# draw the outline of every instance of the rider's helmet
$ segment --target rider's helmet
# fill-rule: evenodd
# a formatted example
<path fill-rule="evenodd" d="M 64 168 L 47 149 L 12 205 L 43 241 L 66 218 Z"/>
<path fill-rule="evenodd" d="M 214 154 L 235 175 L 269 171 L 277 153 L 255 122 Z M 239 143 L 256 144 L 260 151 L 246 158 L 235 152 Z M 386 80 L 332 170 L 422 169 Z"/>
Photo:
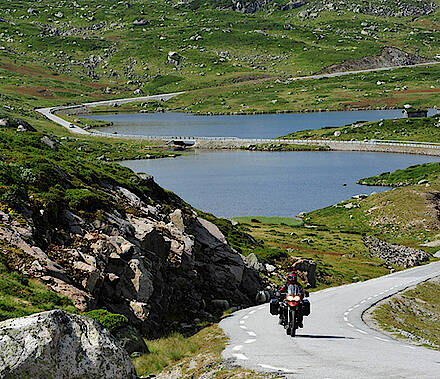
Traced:
<path fill-rule="evenodd" d="M 297 283 L 297 276 L 295 272 L 290 272 L 287 277 L 287 280 L 288 284 L 293 284 Z"/>

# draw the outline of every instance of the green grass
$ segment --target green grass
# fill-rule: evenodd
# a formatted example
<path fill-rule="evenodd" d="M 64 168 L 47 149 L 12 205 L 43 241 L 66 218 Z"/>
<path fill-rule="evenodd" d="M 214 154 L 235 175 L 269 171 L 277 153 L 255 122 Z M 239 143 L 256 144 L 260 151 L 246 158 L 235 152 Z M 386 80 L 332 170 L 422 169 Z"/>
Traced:
<path fill-rule="evenodd" d="M 147 341 L 147 345 L 149 349 L 150 353 L 134 360 L 135 365 L 138 375 L 146 375 L 161 371 L 165 368 L 172 365 L 186 357 L 195 354 L 202 349 L 203 344 L 209 342 L 204 338 L 200 338 L 200 336 L 196 336 L 192 338 L 186 338 L 178 333 L 174 333 L 169 336 L 161 339 Z M 202 333 L 207 337 L 208 331 L 206 328 Z M 221 347 L 225 341 L 220 340 Z"/>
<path fill-rule="evenodd" d="M 70 312 L 76 313 L 75 308 L 70 300 L 65 297 L 58 295 L 51 291 L 43 284 L 37 280 L 29 279 L 22 275 L 12 270 L 2 262 L 5 260 L 4 251 L 4 247 L 0 245 L 0 279 L 0 322 L 7 319 L 26 316 L 34 313 L 57 309 L 61 309 Z"/>
<path fill-rule="evenodd" d="M 367 178 L 359 179 L 358 183 L 361 184 L 372 185 L 395 186 L 413 185 L 422 181 L 433 182 L 440 182 L 440 164 L 436 162 L 434 163 L 430 163 L 411 166 L 405 169 L 393 171 L 392 173 L 388 172 Z"/>
<path fill-rule="evenodd" d="M 97 309 L 85 313 L 82 315 L 93 319 L 112 332 L 128 324 L 128 319 L 124 315 L 111 313 L 104 309 Z"/>
<path fill-rule="evenodd" d="M 139 376 L 146 376 L 150 374 L 156 374 L 160 372 L 165 376 L 192 377 L 210 376 L 218 378 L 264 378 L 268 376 L 240 368 L 224 365 L 221 354 L 226 346 L 227 338 L 217 324 L 205 326 L 202 330 L 190 337 L 185 337 L 178 333 L 173 333 L 166 337 L 159 339 L 146 341 L 150 353 L 134 359 L 135 368 Z"/>
<path fill-rule="evenodd" d="M 252 15 L 217 9 L 210 4 L 196 2 L 190 6 L 172 6 L 164 0 L 134 2 L 129 8 L 116 0 L 103 3 L 96 0 L 88 1 L 84 9 L 51 0 L 38 3 L 23 0 L 18 2 L 4 1 L 0 7 L 5 22 L 0 24 L 2 54 L 0 61 L 0 92 L 2 96 L 0 111 L 27 113 L 36 107 L 131 96 L 136 89 L 141 89 L 147 94 L 196 90 L 168 103 L 165 107 L 194 112 L 240 112 L 317 109 L 334 109 L 400 106 L 409 101 L 416 106 L 436 105 L 439 94 L 434 92 L 440 67 L 427 67 L 358 75 L 315 81 L 293 82 L 291 78 L 317 72 L 327 66 L 368 55 L 378 54 L 383 46 L 395 46 L 433 59 L 437 53 L 440 40 L 439 11 L 424 17 L 375 17 L 342 9 L 337 12 L 320 12 L 318 17 L 303 19 L 297 15 L 302 10 L 278 11 L 275 4 Z M 168 51 L 176 51 L 183 57 L 178 68 L 166 63 Z M 361 35 L 358 30 L 363 22 L 375 29 L 370 35 Z M 46 33 L 38 24 L 55 26 L 59 33 Z M 148 26 L 134 26 L 133 21 L 139 18 L 148 19 Z M 40 11 L 35 16 L 27 13 L 30 6 Z M 54 14 L 61 11 L 65 17 L 57 20 Z"/>
<path fill-rule="evenodd" d="M 440 329 L 440 320 L 438 316 L 440 313 L 440 282 L 435 279 L 418 285 L 414 288 L 392 297 L 389 301 L 374 310 L 373 316 L 382 328 L 397 337 L 402 338 L 410 338 L 413 342 L 428 347 L 440 350 L 440 337 L 438 332 Z"/>
<path fill-rule="evenodd" d="M 266 224 L 279 225 L 284 224 L 282 225 L 295 226 L 299 226 L 303 224 L 303 221 L 299 219 L 284 217 L 274 217 L 254 216 L 245 216 L 241 217 L 234 217 L 231 219 L 240 223 L 247 223 L 254 222 Z"/>
<path fill-rule="evenodd" d="M 340 127 L 328 127 L 315 130 L 306 130 L 297 132 L 281 137 L 283 139 L 317 139 L 343 141 L 347 141 L 354 140 L 358 141 L 371 140 L 391 140 L 408 141 L 431 142 L 440 143 L 440 116 L 436 115 L 431 117 L 406 119 L 407 118 L 385 120 L 376 122 L 364 122 L 360 121 L 352 124 Z"/>
<path fill-rule="evenodd" d="M 362 235 L 355 232 L 343 232 L 322 227 L 318 228 L 309 228 L 302 226 L 290 226 L 283 224 L 276 225 L 254 222 L 241 225 L 242 230 L 249 232 L 255 239 L 264 241 L 264 247 L 254 249 L 255 253 L 266 262 L 275 264 L 287 271 L 292 264 L 296 261 L 297 257 L 308 258 L 315 260 L 317 264 L 317 289 L 371 279 L 389 273 L 387 266 L 379 259 L 371 257 L 362 240 Z"/>

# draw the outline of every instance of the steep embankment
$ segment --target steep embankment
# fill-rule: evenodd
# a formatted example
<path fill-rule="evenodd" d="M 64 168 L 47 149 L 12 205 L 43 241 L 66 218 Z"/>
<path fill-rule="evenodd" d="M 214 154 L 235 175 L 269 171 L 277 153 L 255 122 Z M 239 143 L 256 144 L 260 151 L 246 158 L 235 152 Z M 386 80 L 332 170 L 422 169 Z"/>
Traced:
<path fill-rule="evenodd" d="M 397 294 L 380 302 L 377 307 L 370 309 L 364 316 L 364 320 L 371 326 L 375 328 L 380 328 L 392 336 L 408 340 L 416 344 L 436 349 L 440 349 L 440 340 L 438 332 L 440 325 L 440 299 L 439 295 L 440 291 L 440 279 L 438 277 L 418 285 L 402 293 Z"/>
<path fill-rule="evenodd" d="M 252 304 L 260 284 L 259 274 L 246 266 L 243 256 L 230 246 L 224 236 L 214 224 L 202 218 L 187 204 L 177 196 L 159 187 L 149 175 L 138 175 L 116 164 L 102 162 L 77 154 L 67 142 L 40 133 L 23 121 L 2 118 L 0 145 L 0 254 L 5 265 L 10 269 L 41 280 L 57 293 L 69 297 L 79 311 L 101 308 L 126 315 L 131 323 L 141 328 L 145 335 L 157 335 L 174 321 L 191 321 L 196 318 L 210 319 L 230 306 Z M 246 244 L 246 235 L 238 233 L 234 238 Z M 232 225 L 228 225 L 227 233 L 234 235 Z"/>

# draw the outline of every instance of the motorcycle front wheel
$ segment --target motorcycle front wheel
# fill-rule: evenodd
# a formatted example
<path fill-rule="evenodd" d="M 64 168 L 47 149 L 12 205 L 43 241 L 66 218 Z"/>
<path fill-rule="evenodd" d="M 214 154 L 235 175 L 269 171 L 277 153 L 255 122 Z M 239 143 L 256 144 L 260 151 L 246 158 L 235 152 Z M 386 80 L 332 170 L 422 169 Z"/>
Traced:
<path fill-rule="evenodd" d="M 289 326 L 288 330 L 291 332 L 289 333 L 291 337 L 295 337 L 297 325 L 296 327 L 296 321 L 295 312 L 294 310 L 290 310 L 289 313 Z"/>

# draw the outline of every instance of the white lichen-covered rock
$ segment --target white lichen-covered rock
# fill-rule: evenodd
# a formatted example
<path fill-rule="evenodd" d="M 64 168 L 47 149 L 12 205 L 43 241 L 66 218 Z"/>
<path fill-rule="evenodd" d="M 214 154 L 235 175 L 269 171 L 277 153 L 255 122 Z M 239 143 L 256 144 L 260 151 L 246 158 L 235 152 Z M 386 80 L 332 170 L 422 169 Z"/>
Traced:
<path fill-rule="evenodd" d="M 15 319 L 7 320 L 0 323 L 0 377 L 27 378 L 127 378 L 137 378 L 134 366 L 126 351 L 118 344 L 112 335 L 95 321 L 86 317 L 75 315 L 59 310 L 55 310 Z"/>

